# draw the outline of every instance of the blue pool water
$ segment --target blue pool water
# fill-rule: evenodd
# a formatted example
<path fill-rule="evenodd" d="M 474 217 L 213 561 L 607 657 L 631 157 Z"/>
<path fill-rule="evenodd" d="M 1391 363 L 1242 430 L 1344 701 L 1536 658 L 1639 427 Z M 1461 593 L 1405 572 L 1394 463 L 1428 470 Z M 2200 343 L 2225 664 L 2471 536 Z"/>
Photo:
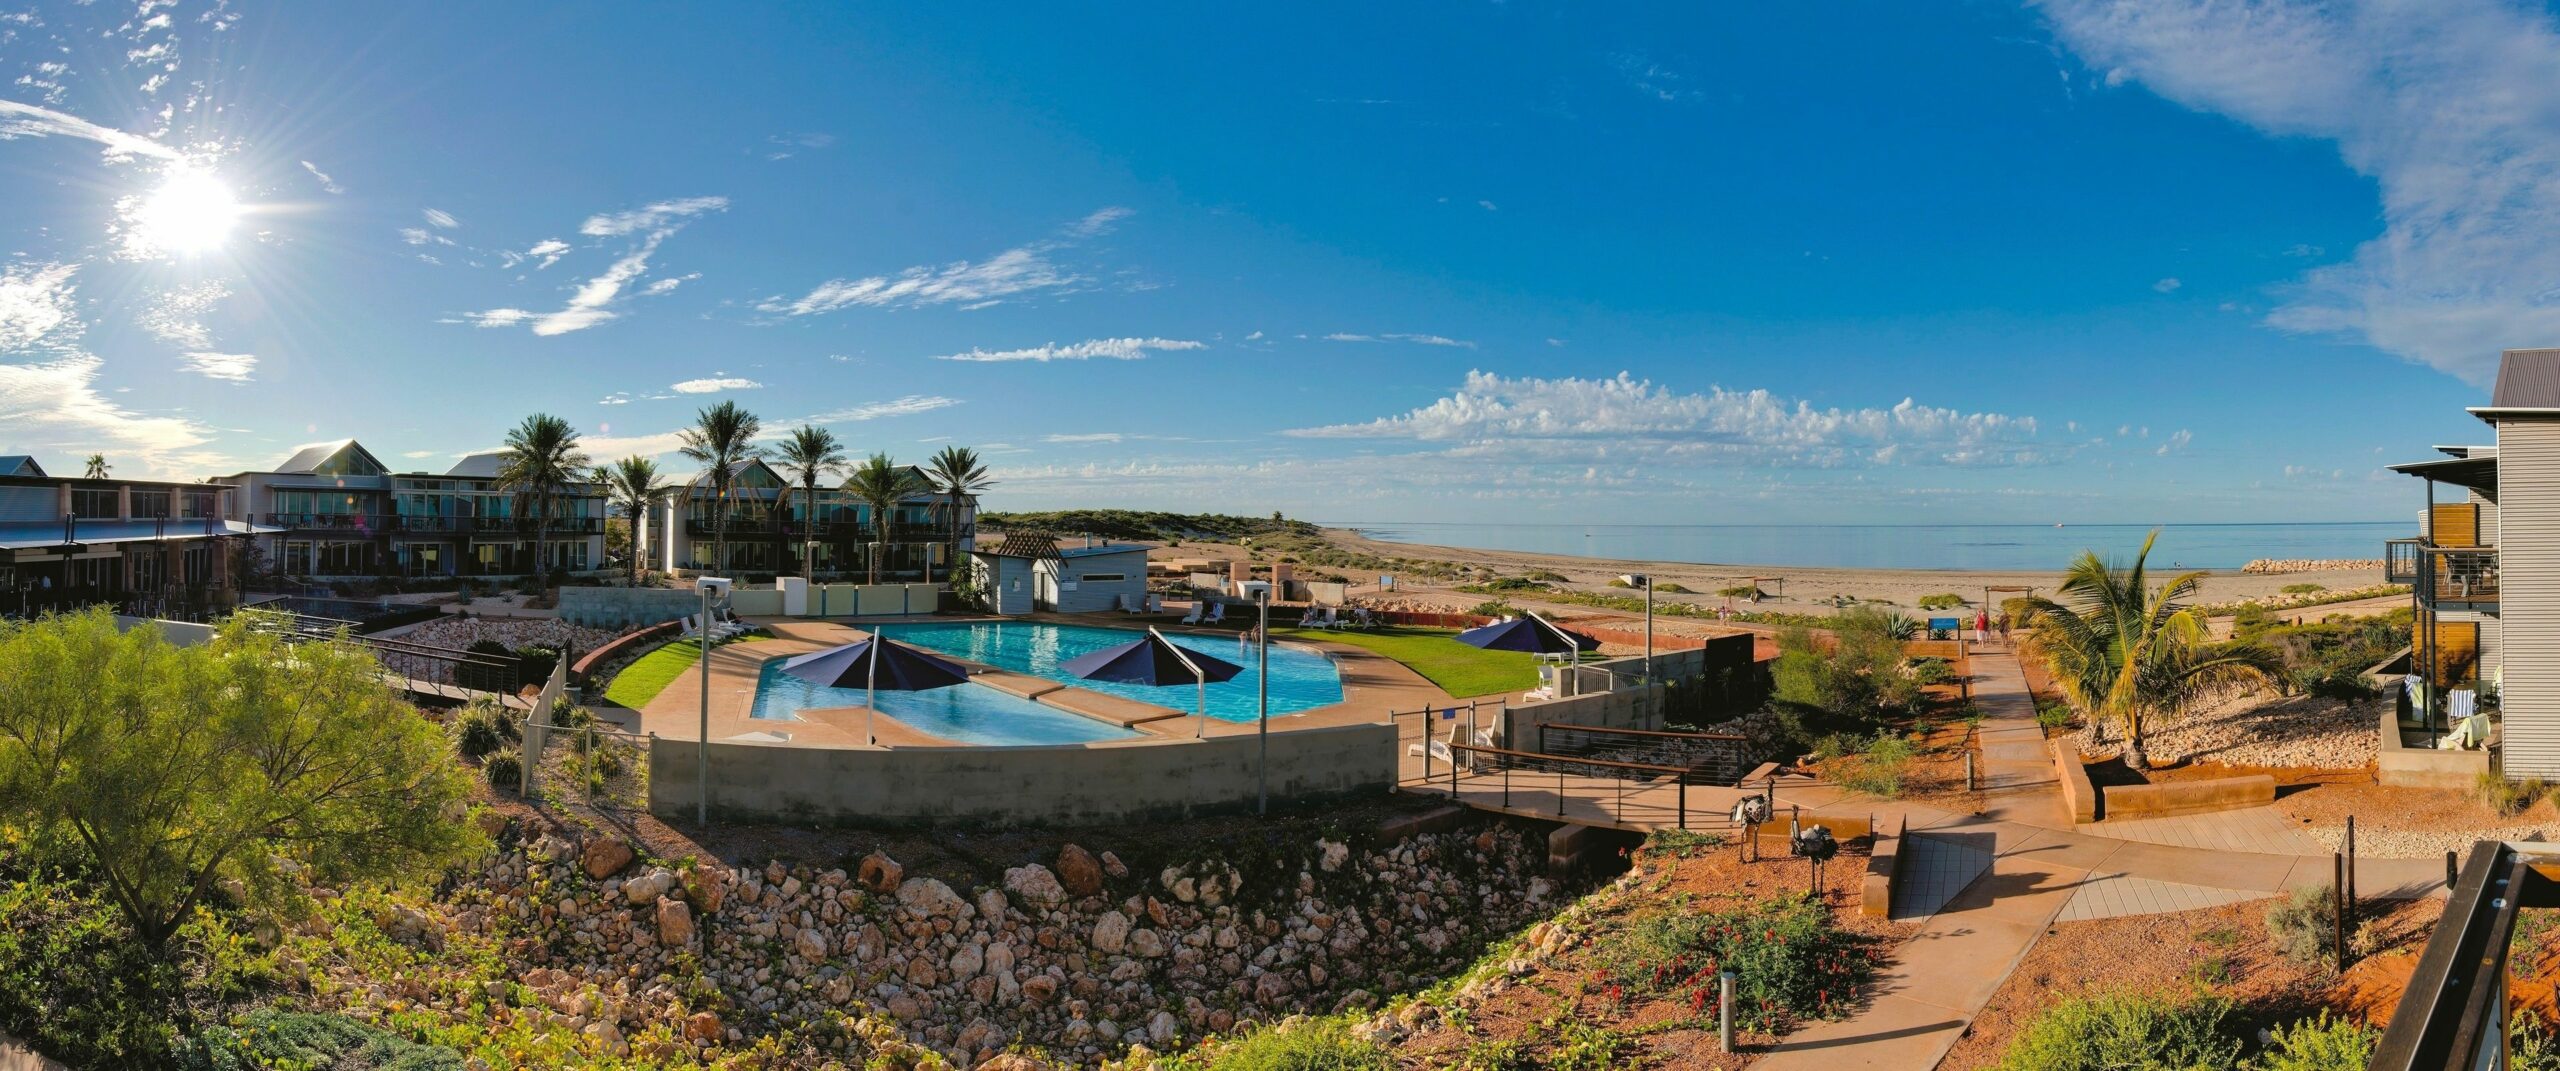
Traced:
<path fill-rule="evenodd" d="M 892 641 L 938 651 L 1002 669 L 1187 712 L 1195 710 L 1195 686 L 1161 687 L 1080 680 L 1060 669 L 1061 664 L 1088 653 L 1142 637 L 1139 630 L 1006 621 L 965 623 L 959 622 L 885 626 L 883 634 Z M 1338 668 L 1321 654 L 1276 643 L 1270 646 L 1270 711 L 1275 717 L 1342 702 L 1343 695 Z M 1241 649 L 1232 637 L 1167 635 L 1179 646 L 1246 667 L 1232 680 L 1207 686 L 1207 714 L 1229 722 L 1252 722 L 1258 715 L 1253 649 Z"/>
<path fill-rule="evenodd" d="M 985 686 L 970 684 L 921 692 L 884 691 L 877 693 L 879 711 L 917 730 L 953 742 L 986 745 L 1069 744 L 1140 736 L 1134 731 L 1039 704 Z M 795 720 L 797 710 L 864 705 L 864 689 L 825 687 L 781 672 L 784 659 L 773 659 L 762 668 L 751 714 L 756 719 Z"/>

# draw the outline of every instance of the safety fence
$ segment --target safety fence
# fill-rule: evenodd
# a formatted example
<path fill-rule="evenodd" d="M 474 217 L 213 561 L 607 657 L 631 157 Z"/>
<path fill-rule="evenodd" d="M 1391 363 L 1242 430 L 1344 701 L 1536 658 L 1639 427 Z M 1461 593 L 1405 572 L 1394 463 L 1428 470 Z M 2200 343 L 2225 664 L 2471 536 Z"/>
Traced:
<path fill-rule="evenodd" d="M 1678 768 L 1708 784 L 1736 785 L 1757 762 L 1748 738 L 1738 734 L 1677 732 L 1552 723 L 1538 724 L 1536 752 L 1551 756 L 1614 761 Z"/>

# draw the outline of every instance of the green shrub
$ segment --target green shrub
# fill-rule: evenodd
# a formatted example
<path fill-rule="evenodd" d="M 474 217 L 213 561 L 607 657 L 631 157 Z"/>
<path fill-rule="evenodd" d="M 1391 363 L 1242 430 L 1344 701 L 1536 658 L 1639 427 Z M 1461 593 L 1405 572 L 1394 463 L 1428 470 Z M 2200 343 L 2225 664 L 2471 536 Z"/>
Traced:
<path fill-rule="evenodd" d="M 335 1071 L 461 1071 L 467 1064 L 461 1055 L 446 1048 L 418 1044 L 341 1016 L 262 1009 L 246 1016 L 231 1026 L 211 1028 L 190 1042 L 183 1066 L 190 1071 L 262 1071 L 273 1068 L 326 1068 Z"/>
<path fill-rule="evenodd" d="M 2239 1041 L 2226 1035 L 2224 1023 L 2234 1009 L 2230 1001 L 2213 995 L 2180 1000 L 2154 994 L 2123 993 L 2069 1000 L 2056 1004 L 2027 1026 L 1996 1066 L 1997 1071 L 2197 1071 L 2238 1066 Z"/>
<path fill-rule="evenodd" d="M 2076 716 L 2068 704 L 2059 702 L 2038 703 L 2036 718 L 2038 725 L 2046 729 L 2060 729 L 2067 728 L 2075 722 Z"/>
<path fill-rule="evenodd" d="M 1748 909 L 1697 913 L 1677 907 L 1640 915 L 1596 946 L 1592 960 L 1602 976 L 1605 997 L 1625 1002 L 1632 995 L 1683 1000 L 1700 1017 L 1714 1015 L 1721 970 L 1737 972 L 1735 1022 L 1750 1029 L 1781 1033 L 1797 1020 L 1844 1015 L 1873 972 L 1863 938 L 1836 928 L 1827 905 L 1793 898 L 1762 903 Z"/>
<path fill-rule="evenodd" d="M 1854 791 L 1890 798 L 1899 796 L 1903 787 L 1903 778 L 1913 754 L 1913 747 L 1904 737 L 1886 734 L 1872 742 L 1857 755 L 1843 757 L 1834 780 L 1842 787 Z"/>
<path fill-rule="evenodd" d="M 2286 594 L 2309 594 L 2322 592 L 2328 590 L 2323 584 L 2306 582 L 2285 584 L 2280 588 L 2280 592 Z"/>
<path fill-rule="evenodd" d="M 2506 1068 L 2510 1071 L 2560 1071 L 2560 1038 L 2555 1038 L 2550 1024 L 2533 1011 L 2519 1009 L 2510 1016 Z"/>
<path fill-rule="evenodd" d="M 1757 598 L 1763 595 L 1762 591 L 1754 584 L 1745 584 L 1724 587 L 1717 590 L 1717 595 L 1729 598 Z"/>
<path fill-rule="evenodd" d="M 484 765 L 483 774 L 489 784 L 495 788 L 516 789 L 522 782 L 522 762 L 514 753 L 498 753 L 490 757 Z"/>
<path fill-rule="evenodd" d="M 2334 889 L 2330 886 L 2296 888 L 2289 896 L 2269 905 L 2266 912 L 2266 925 L 2272 942 L 2283 955 L 2305 966 L 2318 966 L 2329 959 L 2334 945 L 2337 916 Z"/>
<path fill-rule="evenodd" d="M 2321 698 L 2349 701 L 2359 701 L 2371 698 L 2380 690 L 2358 667 L 2323 667 L 2294 673 L 2291 680 L 2297 690 Z"/>
<path fill-rule="evenodd" d="M 1667 855 L 1678 858 L 1688 858 L 1720 846 L 1724 843 L 1723 835 L 1716 832 L 1704 832 L 1673 828 L 1664 828 L 1651 833 L 1636 850 L 1637 855 L 1646 857 Z"/>
<path fill-rule="evenodd" d="M 547 681 L 560 659 L 562 654 L 558 649 L 540 646 L 529 646 L 515 649 L 512 653 L 522 661 L 525 684 L 531 684 Z"/>
<path fill-rule="evenodd" d="M 1506 601 L 1497 599 L 1480 603 L 1468 609 L 1467 613 L 1480 616 L 1497 617 L 1515 616 L 1519 611 Z"/>
<path fill-rule="evenodd" d="M 175 1021 L 182 1011 L 184 977 L 172 957 L 151 951 L 135 935 L 120 914 L 81 886 L 35 878 L 0 887 L 0 974 L 0 1029 L 28 1040 L 42 1051 L 81 1068 L 159 1067 L 177 1036 Z"/>
<path fill-rule="evenodd" d="M 1560 573 L 1544 569 L 1531 571 L 1521 575 L 1520 580 L 1538 584 L 1570 582 L 1570 578 Z"/>
<path fill-rule="evenodd" d="M 503 733 L 484 710 L 467 709 L 454 720 L 457 751 L 466 759 L 479 759 L 503 747 L 506 741 Z"/>
<path fill-rule="evenodd" d="M 2548 786 L 2538 779 L 2511 781 L 2497 770 L 2484 770 L 2475 777 L 2473 793 L 2476 799 L 2502 816 L 2513 816 L 2528 808 L 2547 791 Z"/>
<path fill-rule="evenodd" d="M 1932 656 L 1914 659 L 1908 665 L 1914 680 L 1923 685 L 1943 684 L 1953 680 L 1955 675 L 1951 662 L 1947 659 Z"/>
<path fill-rule="evenodd" d="M 1925 610 L 1952 609 L 1969 604 L 1963 596 L 1953 593 L 1938 593 L 1921 596 L 1917 601 L 1918 607 Z"/>
<path fill-rule="evenodd" d="M 1660 593 L 1669 594 L 1691 594 L 1695 592 L 1676 582 L 1660 582 L 1654 585 L 1654 590 Z"/>
<path fill-rule="evenodd" d="M 2316 1018 L 2297 1021 L 2275 1030 L 2268 1048 L 2252 1066 L 2253 1071 L 2365 1071 L 2381 1032 L 2359 1021 L 2332 1017 L 2325 1009 Z"/>
<path fill-rule="evenodd" d="M 1269 1027 L 1158 1062 L 1158 1066 L 1174 1071 L 1389 1071 L 1394 1065 L 1381 1047 L 1353 1036 L 1347 1024 L 1335 1019 L 1308 1021 L 1287 1027 Z"/>

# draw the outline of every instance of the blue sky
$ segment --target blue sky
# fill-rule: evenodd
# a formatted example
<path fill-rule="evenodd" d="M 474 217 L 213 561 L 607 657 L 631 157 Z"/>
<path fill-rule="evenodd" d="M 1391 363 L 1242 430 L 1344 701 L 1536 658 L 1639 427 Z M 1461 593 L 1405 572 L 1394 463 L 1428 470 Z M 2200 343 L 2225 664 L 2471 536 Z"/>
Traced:
<path fill-rule="evenodd" d="M 955 441 L 985 450 L 1001 479 L 992 506 L 1272 510 L 1318 519 L 1681 522 L 2235 521 L 2389 519 L 2415 510 L 2419 488 L 2378 468 L 2487 431 L 2471 418 L 2501 346 L 2560 345 L 2560 30 L 2549 10 L 2494 3 L 1792 5 L 1348 5 L 1226 11 L 1187 5 L 890 5 L 789 10 L 620 4 L 0 3 L 0 448 L 65 468 L 99 450 L 123 473 L 196 477 L 270 465 L 304 442 L 355 435 L 393 463 L 438 471 L 534 410 L 569 417 L 599 454 L 666 454 L 697 407 L 733 397 L 779 428 L 806 419 L 906 459 Z"/>

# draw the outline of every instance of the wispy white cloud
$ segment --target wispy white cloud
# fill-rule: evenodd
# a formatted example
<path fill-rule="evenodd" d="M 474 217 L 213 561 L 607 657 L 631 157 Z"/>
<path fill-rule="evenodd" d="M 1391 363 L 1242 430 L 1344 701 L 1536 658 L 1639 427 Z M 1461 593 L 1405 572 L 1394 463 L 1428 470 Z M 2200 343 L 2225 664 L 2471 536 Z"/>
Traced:
<path fill-rule="evenodd" d="M 523 257 L 540 261 L 536 265 L 537 270 L 549 267 L 571 250 L 571 245 L 558 239 L 546 239 L 530 247 L 524 252 Z"/>
<path fill-rule="evenodd" d="M 726 378 L 700 378 L 682 381 L 672 384 L 669 389 L 680 394 L 702 394 L 738 390 L 759 389 L 764 385 L 752 379 L 730 377 Z"/>
<path fill-rule="evenodd" d="M 259 360 L 255 355 L 206 351 L 189 351 L 183 355 L 185 370 L 214 379 L 238 382 L 249 381 Z"/>
<path fill-rule="evenodd" d="M 310 161 L 304 160 L 299 163 L 318 183 L 325 192 L 335 195 L 344 194 L 345 190 L 329 175 Z"/>
<path fill-rule="evenodd" d="M 2175 277 L 2165 277 L 2152 284 L 2152 289 L 2156 292 L 2164 294 L 2173 293 L 2182 287 L 2182 281 Z"/>
<path fill-rule="evenodd" d="M 993 351 L 973 349 L 964 353 L 937 355 L 936 360 L 971 362 L 995 362 L 1081 360 L 1100 358 L 1122 360 L 1142 360 L 1148 351 L 1178 351 L 1204 349 L 1206 344 L 1197 341 L 1156 338 L 1125 337 L 1089 340 L 1070 344 L 1051 343 L 1035 347 Z"/>
<path fill-rule="evenodd" d="M 430 207 L 423 209 L 422 216 L 430 224 L 441 229 L 454 229 L 460 226 L 458 220 L 450 214 L 438 209 Z"/>
<path fill-rule="evenodd" d="M 1053 434 L 1043 437 L 1045 443 L 1064 444 L 1119 443 L 1127 437 L 1121 433 L 1082 433 L 1080 434 Z"/>
<path fill-rule="evenodd" d="M 2380 190 L 2383 233 L 2358 247 L 2352 260 L 2310 270 L 2265 321 L 2289 331 L 2343 334 L 2478 383 L 2487 383 L 2501 347 L 2560 339 L 2560 301 L 2553 298 L 2560 258 L 2560 140 L 2550 134 L 2560 107 L 2560 31 L 2547 9 L 2492 0 L 2441 0 L 2435 3 L 2171 0 L 2139 4 L 2099 0 L 2038 0 L 2059 39 L 2111 85 L 2138 84 L 2178 104 L 2236 119 L 2272 136 L 2332 139 L 2346 165 L 2375 180 Z"/>
<path fill-rule="evenodd" d="M 868 421 L 885 417 L 909 415 L 947 408 L 961 403 L 956 399 L 935 395 L 909 395 L 893 400 L 873 403 L 812 415 L 792 423 L 827 424 Z"/>
<path fill-rule="evenodd" d="M 147 416 L 111 402 L 95 385 L 104 363 L 78 346 L 88 326 L 77 311 L 74 264 L 44 263 L 0 268 L 0 448 L 131 451 L 156 471 L 169 472 L 191 458 L 190 449 L 209 440 L 209 430 L 183 418 Z"/>
<path fill-rule="evenodd" d="M 758 310 L 774 315 L 799 316 L 821 314 L 856 306 L 891 308 L 952 305 L 967 309 L 986 307 L 1017 295 L 1041 291 L 1066 291 L 1090 283 L 1084 275 L 1053 260 L 1054 255 L 1078 242 L 1104 234 L 1131 213 L 1127 208 L 1103 208 L 1064 228 L 1058 237 L 1011 248 L 983 261 L 957 261 L 941 265 L 914 266 L 892 275 L 829 279 L 798 298 L 771 296 L 758 304 Z"/>
<path fill-rule="evenodd" d="M 1470 340 L 1461 340 L 1435 334 L 1415 333 L 1392 333 L 1374 334 L 1343 332 L 1334 332 L 1322 336 L 1325 340 L 1356 343 L 1399 342 L 1423 345 L 1472 349 L 1477 348 L 1477 343 Z"/>
<path fill-rule="evenodd" d="M 774 161 L 789 159 L 802 150 L 827 148 L 836 141 L 832 134 L 811 132 L 782 134 L 770 136 L 766 141 L 776 147 L 766 152 L 766 159 Z"/>
<path fill-rule="evenodd" d="M 1613 55 L 1609 60 L 1623 81 L 1640 92 L 1666 103 L 1689 103 L 1703 98 L 1701 93 L 1685 84 L 1686 80 L 1681 73 L 1655 60 L 1643 52 L 1626 52 Z"/>
<path fill-rule="evenodd" d="M 426 228 L 414 227 L 407 227 L 397 230 L 405 244 L 416 246 L 432 245 L 454 246 L 456 242 L 446 237 L 435 233 Z"/>
<path fill-rule="evenodd" d="M 638 209 L 593 215 L 581 224 L 580 233 L 595 237 L 614 237 L 662 229 L 671 223 L 710 212 L 725 211 L 729 199 L 720 195 L 657 201 Z"/>
<path fill-rule="evenodd" d="M 1443 445 L 1448 454 L 1550 463 L 1639 457 L 1698 464 L 1775 464 L 1837 466 L 1895 463 L 2002 464 L 2050 460 L 2054 452 L 2035 443 L 2035 418 L 1924 406 L 1908 399 L 1888 408 L 1818 409 L 1801 400 L 1791 404 L 1765 391 L 1712 390 L 1686 395 L 1623 374 L 1611 379 L 1508 377 L 1476 370 L 1453 394 L 1406 413 L 1365 422 L 1296 429 L 1286 434 L 1303 438 L 1400 440 Z"/>
<path fill-rule="evenodd" d="M 2184 451 L 2193 441 L 2192 432 L 2186 429 L 2181 429 L 2168 437 L 2154 452 L 2159 456 L 2167 456 Z"/>
<path fill-rule="evenodd" d="M 28 137 L 64 136 L 86 139 L 100 144 L 111 161 L 120 161 L 139 156 L 170 160 L 183 158 L 180 152 L 149 138 L 96 124 L 61 111 L 0 99 L 0 140 Z"/>

